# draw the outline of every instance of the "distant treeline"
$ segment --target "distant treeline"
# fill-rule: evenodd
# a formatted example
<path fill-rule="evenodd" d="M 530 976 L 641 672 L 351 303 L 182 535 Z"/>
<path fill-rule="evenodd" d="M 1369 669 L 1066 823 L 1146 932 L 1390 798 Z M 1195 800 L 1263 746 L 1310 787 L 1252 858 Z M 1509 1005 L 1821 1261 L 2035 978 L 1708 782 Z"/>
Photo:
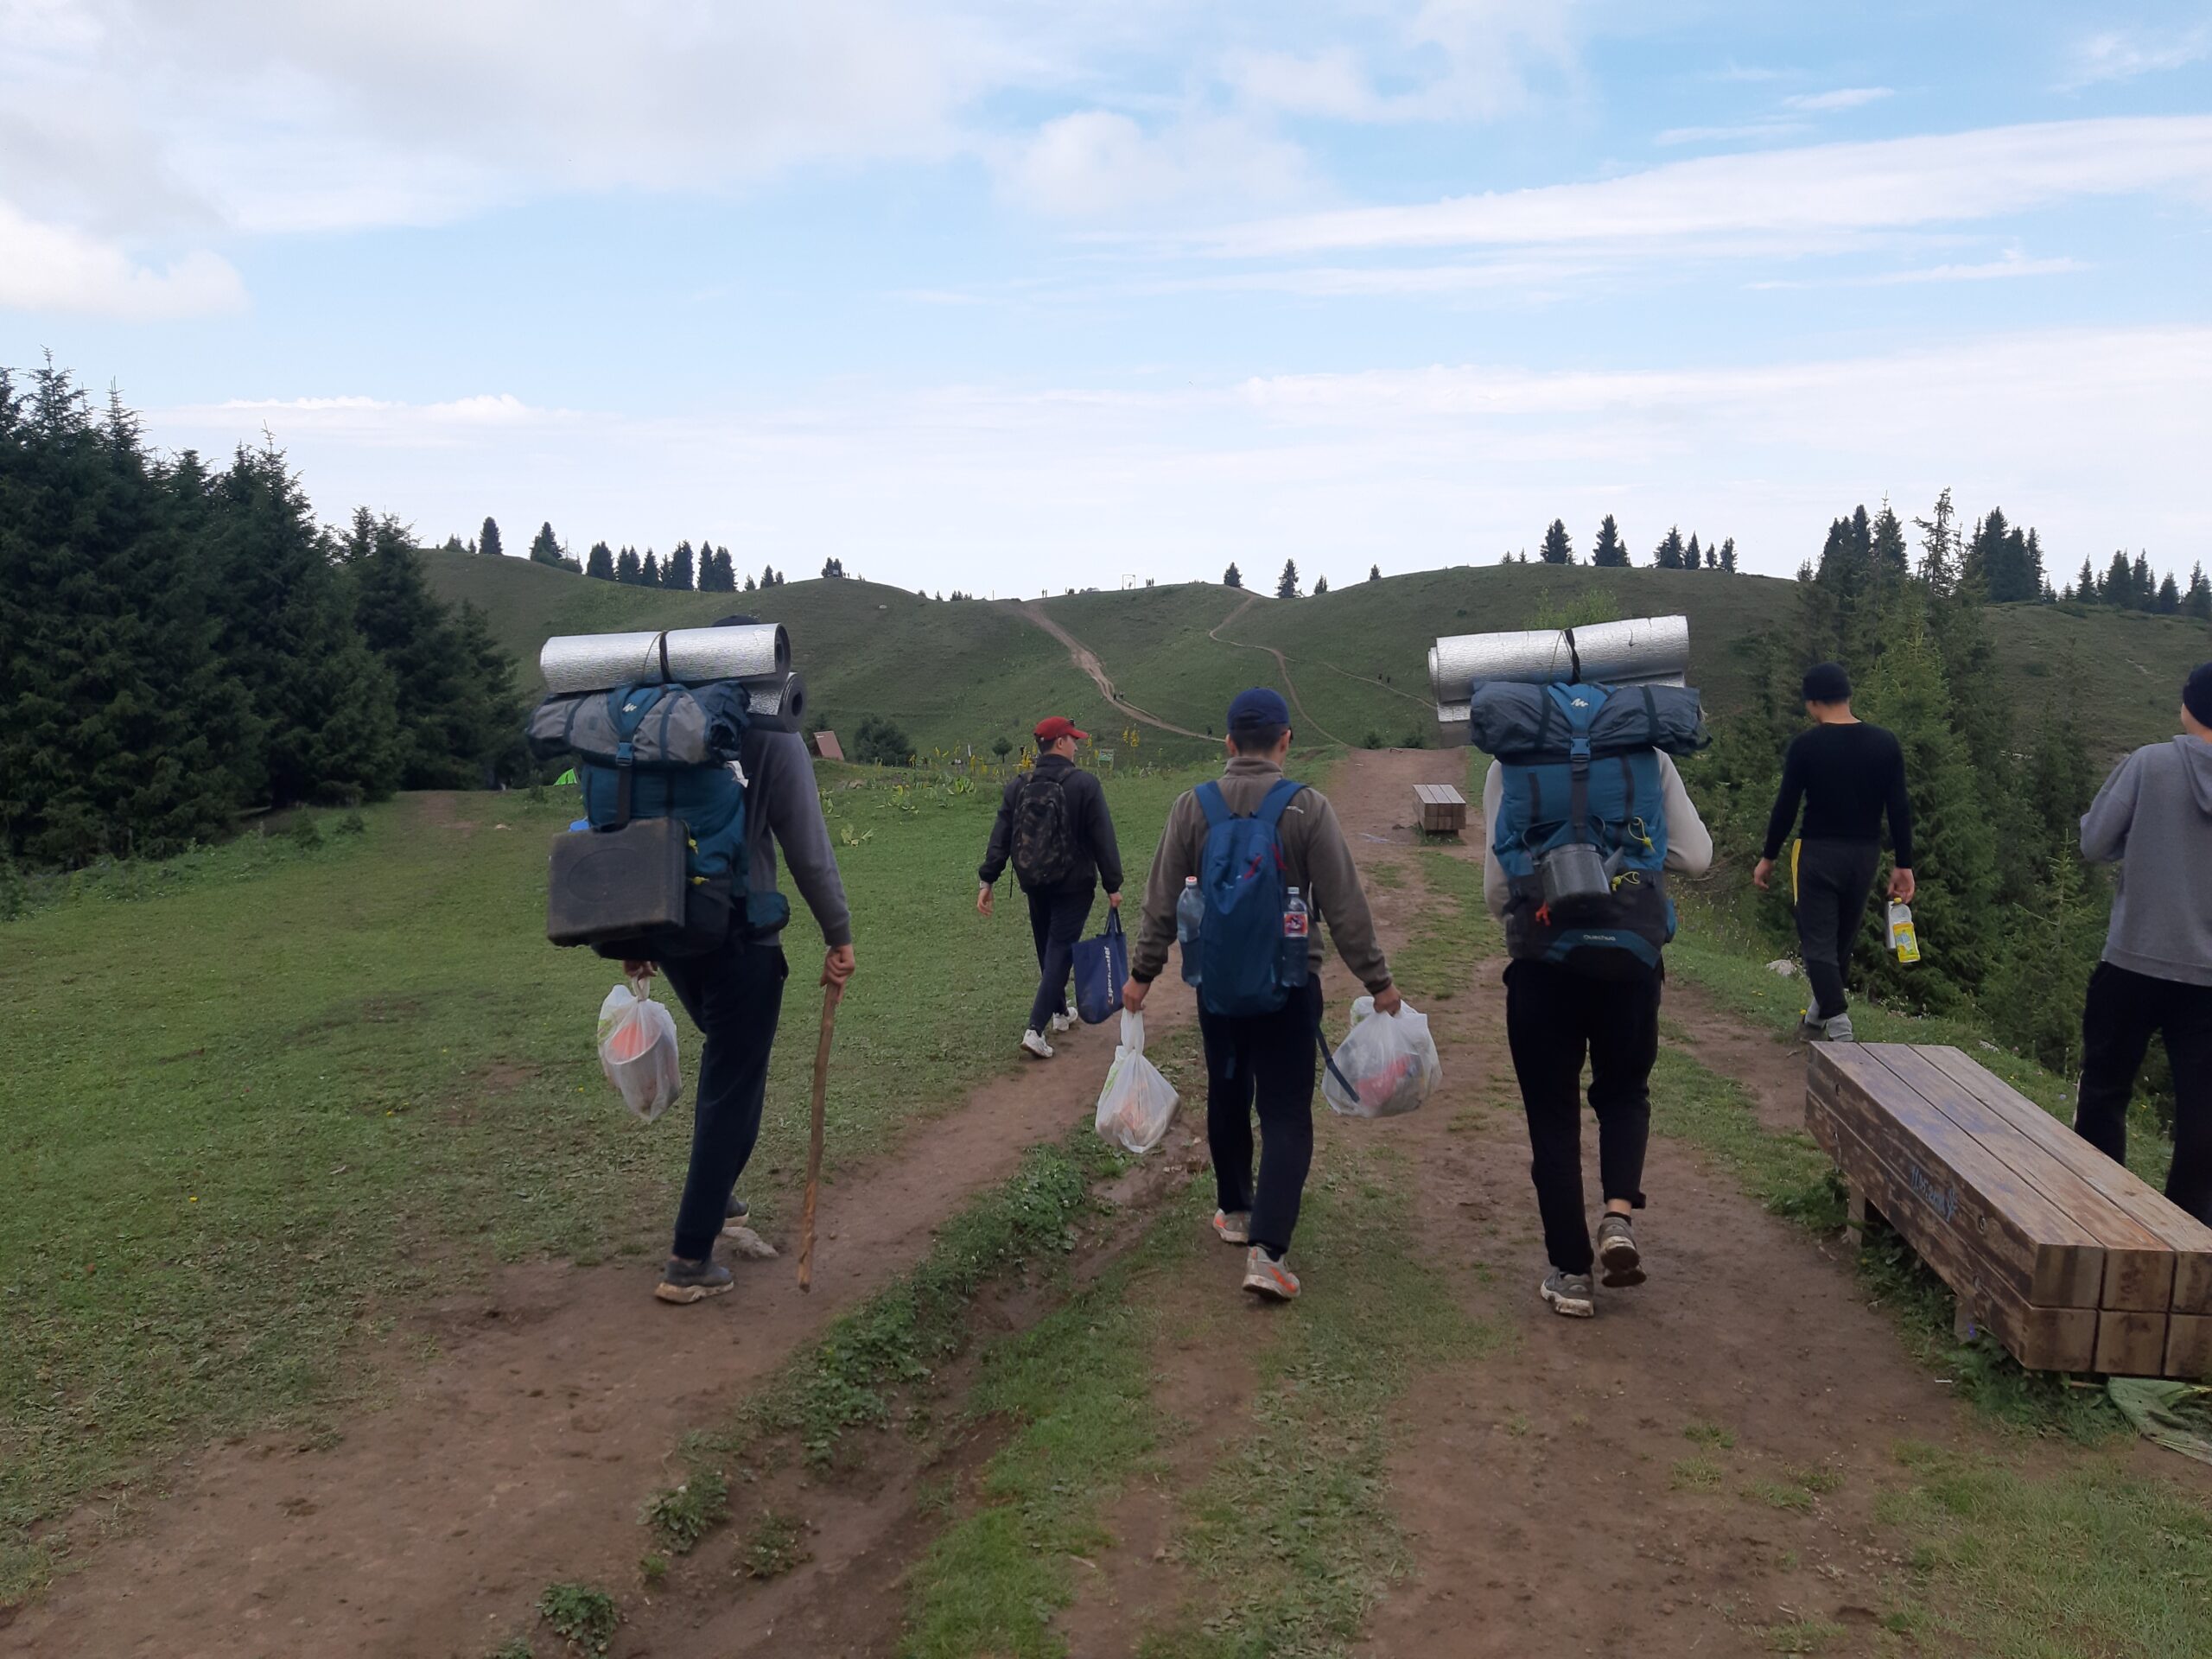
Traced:
<path fill-rule="evenodd" d="M 402 788 L 482 787 L 519 760 L 513 668 L 474 607 L 451 610 L 429 591 L 407 527 L 360 509 L 343 532 L 323 528 L 279 450 L 241 448 L 220 468 L 189 450 L 171 458 L 149 450 L 133 414 L 115 397 L 97 415 L 67 373 L 50 365 L 19 378 L 0 370 L 0 858 L 73 867 L 111 856 L 162 855 L 231 830 L 244 812 L 299 803 L 362 801 Z"/>
<path fill-rule="evenodd" d="M 2077 823 L 2106 772 L 2081 722 L 2085 666 L 2069 652 L 2048 665 L 2048 692 L 2038 706 L 2010 696 L 1998 673 L 1983 607 L 2001 596 L 2050 601 L 2036 536 L 1992 512 L 1966 531 L 1946 490 L 1926 518 L 1913 519 L 1916 557 L 1904 524 L 1886 505 L 1871 516 L 1864 506 L 1834 521 L 1820 558 L 1802 570 L 1795 623 L 1751 644 L 1759 667 L 1752 707 L 1716 725 L 1716 747 L 1687 767 L 1692 788 L 1723 844 L 1754 850 L 1762 839 L 1784 747 L 1804 723 L 1799 679 L 1807 665 L 1827 659 L 1844 664 L 1859 691 L 1856 712 L 1897 732 L 1908 758 L 1919 889 L 1914 906 L 1925 957 L 1905 968 L 1879 949 L 1875 929 L 1861 933 L 1859 971 L 1885 1001 L 1941 1011 L 1973 1006 L 2005 1039 L 2057 1070 L 2078 1071 L 2082 996 L 2101 947 L 2111 899 L 2108 874 L 2083 865 Z M 2160 597 L 2132 562 L 2114 560 L 2111 599 L 2083 573 L 2090 602 L 2156 609 Z M 1786 905 L 1770 898 L 1760 907 L 1777 951 L 1790 939 Z M 2212 597 L 2200 572 L 2173 607 L 2212 617 Z"/>

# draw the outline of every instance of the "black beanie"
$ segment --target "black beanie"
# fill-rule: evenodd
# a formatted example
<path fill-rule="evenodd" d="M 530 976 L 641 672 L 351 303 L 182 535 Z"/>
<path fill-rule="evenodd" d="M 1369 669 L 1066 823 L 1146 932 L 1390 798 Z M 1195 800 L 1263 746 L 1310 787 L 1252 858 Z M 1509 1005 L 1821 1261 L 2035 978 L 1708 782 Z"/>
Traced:
<path fill-rule="evenodd" d="M 1847 673 L 1840 665 L 1834 663 L 1822 663 L 1808 670 L 1803 678 L 1802 690 L 1802 700 L 1810 702 L 1839 703 L 1849 701 L 1852 696 L 1852 688 Z"/>
<path fill-rule="evenodd" d="M 2198 665 L 2190 675 L 2183 684 L 2183 701 L 2190 714 L 2202 724 L 2212 728 L 2212 660 Z"/>

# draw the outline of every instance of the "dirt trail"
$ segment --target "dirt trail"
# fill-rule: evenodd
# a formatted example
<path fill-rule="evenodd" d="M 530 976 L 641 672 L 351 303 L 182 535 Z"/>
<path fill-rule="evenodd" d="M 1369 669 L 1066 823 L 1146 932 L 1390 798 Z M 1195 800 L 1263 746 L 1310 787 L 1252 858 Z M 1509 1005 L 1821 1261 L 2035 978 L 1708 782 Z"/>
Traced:
<path fill-rule="evenodd" d="M 1236 648 L 1260 651 L 1270 656 L 1276 664 L 1300 724 L 1333 742 L 1347 744 L 1351 742 L 1321 726 L 1304 708 L 1283 652 L 1273 647 L 1224 639 L 1221 632 L 1259 601 L 1260 595 L 1248 597 L 1208 633 L 1209 639 Z"/>
<path fill-rule="evenodd" d="M 1212 741 L 1205 734 L 1164 721 L 1121 697 L 1096 656 L 1046 613 L 1040 604 L 1025 601 L 1019 607 L 1027 619 L 1064 645 L 1076 666 L 1090 677 L 1107 702 L 1123 715 L 1158 729 L 1204 741 Z"/>
<path fill-rule="evenodd" d="M 440 1356 L 406 1377 L 393 1404 L 362 1416 L 327 1450 L 270 1438 L 215 1448 L 175 1472 L 172 1494 L 0 1632 L 0 1654 L 293 1659 L 339 1656 L 474 1659 L 524 1619 L 529 1601 L 555 1578 L 630 1585 L 645 1536 L 637 1523 L 641 1500 L 677 1476 L 667 1459 L 685 1432 L 721 1421 L 741 1393 L 842 1312 L 925 1253 L 932 1230 L 972 1192 L 1007 1176 L 1029 1143 L 1060 1135 L 1090 1101 L 1112 1039 L 1106 1028 L 1077 1033 L 1060 1059 L 994 1081 L 883 1160 L 827 1188 L 815 1294 L 798 1294 L 790 1260 L 740 1265 L 736 1292 L 694 1309 L 671 1309 L 651 1300 L 657 1255 L 599 1269 L 543 1262 L 503 1270 L 485 1290 L 425 1311 L 406 1330 Z"/>

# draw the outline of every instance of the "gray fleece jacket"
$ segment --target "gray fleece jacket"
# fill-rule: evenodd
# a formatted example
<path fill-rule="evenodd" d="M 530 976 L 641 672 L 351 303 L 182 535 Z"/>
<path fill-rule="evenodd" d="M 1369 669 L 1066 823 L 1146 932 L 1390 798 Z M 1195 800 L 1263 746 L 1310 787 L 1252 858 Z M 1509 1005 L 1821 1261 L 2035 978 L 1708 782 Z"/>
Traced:
<path fill-rule="evenodd" d="M 2212 985 L 2212 742 L 2183 734 L 2133 752 L 2109 777 L 2081 823 L 2082 852 L 2091 861 L 2120 863 L 2119 885 L 2103 957 L 2109 963 L 2148 976 L 2193 985 Z"/>
<path fill-rule="evenodd" d="M 833 948 L 852 944 L 851 917 L 822 810 L 821 799 L 804 741 L 796 734 L 752 727 L 747 730 L 740 753 L 747 783 L 748 887 L 756 893 L 774 892 L 778 887 L 778 849 L 779 846 L 801 895 L 820 928 L 826 944 Z"/>

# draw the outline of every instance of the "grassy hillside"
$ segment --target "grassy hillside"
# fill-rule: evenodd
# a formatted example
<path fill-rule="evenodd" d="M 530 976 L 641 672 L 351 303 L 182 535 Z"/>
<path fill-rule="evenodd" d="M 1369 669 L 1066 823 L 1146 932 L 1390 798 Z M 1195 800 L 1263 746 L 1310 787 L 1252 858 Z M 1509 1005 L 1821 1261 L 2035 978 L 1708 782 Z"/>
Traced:
<path fill-rule="evenodd" d="M 1426 652 L 1437 634 L 1525 627 L 1593 589 L 1605 590 L 1624 616 L 1678 611 L 1690 617 L 1697 683 L 1722 715 L 1749 694 L 1752 645 L 1793 615 L 1795 583 L 1761 576 L 1516 565 L 1457 568 L 1351 584 L 1320 597 L 1286 602 L 1205 583 L 1066 595 L 1040 601 L 1046 613 L 1097 655 L 1120 693 L 1165 720 L 1198 731 L 1217 730 L 1229 697 L 1249 683 L 1284 684 L 1268 647 L 1283 654 L 1310 721 L 1350 743 L 1434 734 L 1427 707 Z M 524 684 L 534 687 L 537 647 L 550 633 L 701 624 L 741 605 L 787 625 L 821 724 L 847 731 L 868 714 L 889 715 L 924 747 L 1022 735 L 1038 711 L 1064 711 L 1095 732 L 1113 733 L 1124 724 L 1057 645 L 1010 602 L 933 603 L 899 589 L 854 581 L 806 581 L 753 596 L 666 594 L 601 582 L 522 562 L 429 554 L 432 581 L 447 597 L 471 599 L 491 614 L 495 632 L 525 664 Z M 2030 717 L 2054 694 L 2069 652 L 2080 666 L 2079 712 L 2094 741 L 2111 753 L 2171 733 L 2179 684 L 2190 666 L 2212 655 L 2212 629 L 2182 620 L 2035 606 L 1993 608 L 1990 625 L 2007 682 Z M 1154 734 L 1161 753 L 1182 753 L 1194 746 Z"/>

